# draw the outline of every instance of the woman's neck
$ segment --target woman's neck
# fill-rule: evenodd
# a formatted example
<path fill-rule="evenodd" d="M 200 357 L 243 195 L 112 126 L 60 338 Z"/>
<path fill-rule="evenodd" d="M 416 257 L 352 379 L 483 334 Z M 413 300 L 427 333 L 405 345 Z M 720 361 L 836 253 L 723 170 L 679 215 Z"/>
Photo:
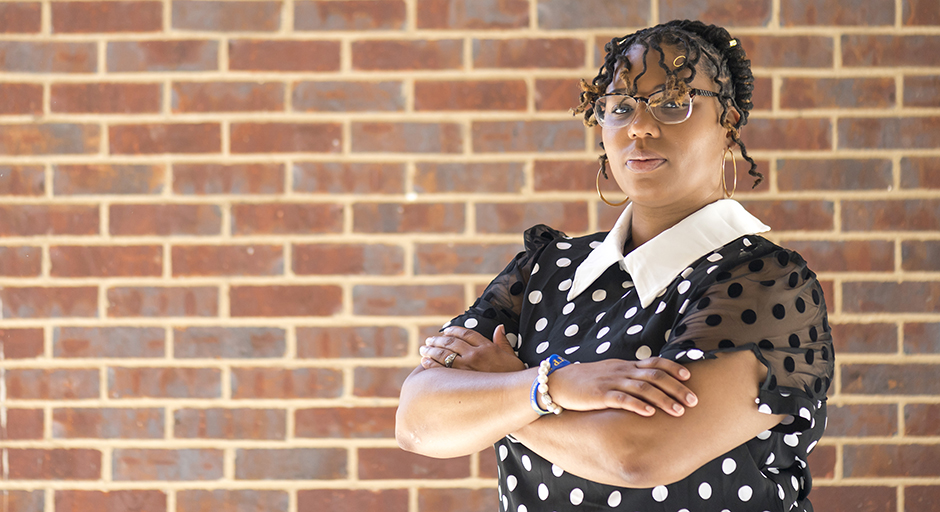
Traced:
<path fill-rule="evenodd" d="M 632 208 L 631 235 L 624 248 L 624 255 L 668 229 L 674 226 L 691 214 L 719 198 L 714 198 L 706 202 L 683 205 L 675 204 L 663 207 L 651 207 L 633 204 Z"/>

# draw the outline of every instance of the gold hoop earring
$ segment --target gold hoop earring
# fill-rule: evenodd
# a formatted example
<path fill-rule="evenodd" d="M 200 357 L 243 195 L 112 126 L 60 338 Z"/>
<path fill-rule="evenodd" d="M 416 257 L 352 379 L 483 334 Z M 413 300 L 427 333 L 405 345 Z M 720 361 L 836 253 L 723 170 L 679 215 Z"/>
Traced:
<path fill-rule="evenodd" d="M 721 167 L 721 181 L 725 197 L 732 198 L 736 190 L 737 176 L 735 156 L 733 150 L 729 148 L 725 148 L 722 154 Z M 727 191 L 725 173 L 726 155 L 729 151 L 732 156 L 734 180 L 732 189 L 730 193 Z"/>
<path fill-rule="evenodd" d="M 629 199 L 627 196 L 622 202 L 616 203 L 612 203 L 606 199 L 601 191 L 600 182 L 600 175 L 604 172 L 607 161 L 607 158 L 602 158 L 600 166 L 596 178 L 596 186 L 597 192 L 601 200 L 606 204 L 613 207 L 623 206 Z"/>

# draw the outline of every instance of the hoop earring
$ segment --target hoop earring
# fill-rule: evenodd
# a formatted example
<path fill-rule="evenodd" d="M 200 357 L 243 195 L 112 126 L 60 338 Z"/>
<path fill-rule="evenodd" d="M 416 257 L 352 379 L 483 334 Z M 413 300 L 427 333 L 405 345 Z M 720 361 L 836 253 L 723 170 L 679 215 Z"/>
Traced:
<path fill-rule="evenodd" d="M 612 203 L 606 199 L 601 191 L 600 182 L 600 177 L 602 173 L 606 176 L 605 168 L 607 163 L 606 155 L 598 159 L 602 161 L 596 177 L 596 186 L 597 192 L 601 200 L 606 204 L 610 206 L 615 207 L 621 206 L 628 202 L 629 198 L 628 196 L 622 201 L 618 203 Z"/>
<path fill-rule="evenodd" d="M 725 148 L 722 154 L 721 167 L 721 179 L 725 197 L 732 198 L 736 190 L 737 176 L 735 156 L 733 150 L 729 148 Z M 729 151 L 732 156 L 734 180 L 732 189 L 730 193 L 727 191 L 725 173 L 726 155 Z"/>

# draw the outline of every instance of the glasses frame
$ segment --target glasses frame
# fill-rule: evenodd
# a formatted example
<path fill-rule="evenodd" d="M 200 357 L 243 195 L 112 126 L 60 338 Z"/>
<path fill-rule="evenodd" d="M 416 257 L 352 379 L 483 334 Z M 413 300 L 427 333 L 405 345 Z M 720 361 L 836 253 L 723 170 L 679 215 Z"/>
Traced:
<path fill-rule="evenodd" d="M 597 97 L 594 103 L 594 110 L 595 118 L 601 127 L 605 127 L 601 116 L 599 116 L 597 111 L 598 101 L 602 98 L 613 96 L 621 96 L 633 98 L 639 104 L 640 102 L 645 103 L 647 112 L 658 122 L 669 125 L 681 124 L 690 118 L 694 107 L 694 96 L 719 97 L 719 94 L 712 91 L 704 90 L 695 88 L 691 88 L 689 93 L 690 99 L 690 105 L 687 116 L 680 121 L 672 122 L 667 122 L 659 119 L 650 107 L 650 96 L 662 93 L 666 90 L 661 89 L 650 94 L 649 97 L 635 96 L 618 92 L 607 93 Z M 637 108 L 624 126 L 629 125 L 637 114 L 640 108 Z"/>

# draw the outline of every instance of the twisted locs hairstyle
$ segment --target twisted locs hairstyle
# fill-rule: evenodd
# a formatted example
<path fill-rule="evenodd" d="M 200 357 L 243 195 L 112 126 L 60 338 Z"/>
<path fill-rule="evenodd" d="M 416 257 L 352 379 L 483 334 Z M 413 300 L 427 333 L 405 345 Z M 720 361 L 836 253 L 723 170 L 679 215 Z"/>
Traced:
<path fill-rule="evenodd" d="M 606 57 L 596 77 L 590 83 L 581 79 L 580 105 L 571 110 L 574 115 L 583 114 L 585 126 L 593 126 L 597 124 L 594 114 L 594 103 L 599 96 L 605 93 L 610 83 L 615 80 L 615 69 L 618 64 L 622 66 L 623 81 L 631 68 L 627 53 L 634 45 L 643 48 L 642 60 L 643 68 L 627 85 L 628 93 L 635 94 L 637 89 L 637 80 L 647 71 L 646 58 L 651 48 L 659 53 L 659 65 L 666 73 L 666 94 L 680 95 L 686 93 L 699 70 L 704 72 L 719 86 L 718 97 L 722 110 L 719 121 L 721 125 L 727 128 L 733 141 L 739 146 L 743 157 L 750 165 L 749 174 L 755 178 L 754 188 L 762 181 L 763 175 L 756 171 L 757 165 L 749 155 L 739 133 L 741 128 L 747 123 L 749 113 L 753 106 L 751 99 L 754 85 L 754 78 L 744 49 L 724 28 L 689 20 L 676 20 L 648 28 L 627 36 L 614 38 L 605 45 Z M 666 64 L 664 47 L 676 49 L 685 59 L 677 59 L 681 64 L 677 66 Z M 736 123 L 732 123 L 729 116 L 731 109 L 736 109 L 741 115 Z"/>

